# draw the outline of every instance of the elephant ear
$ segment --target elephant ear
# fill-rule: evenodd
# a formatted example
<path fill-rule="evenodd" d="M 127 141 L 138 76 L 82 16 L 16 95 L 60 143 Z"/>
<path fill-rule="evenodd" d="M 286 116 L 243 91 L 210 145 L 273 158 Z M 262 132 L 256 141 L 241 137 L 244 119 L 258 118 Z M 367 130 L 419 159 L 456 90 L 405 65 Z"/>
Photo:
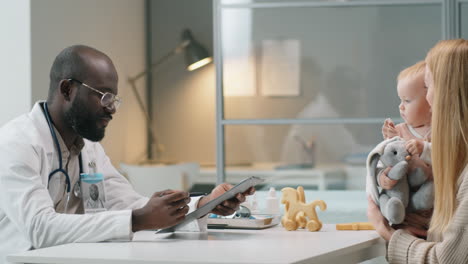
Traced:
<path fill-rule="evenodd" d="M 380 153 L 374 153 L 376 152 L 369 154 L 368 160 L 367 163 L 367 170 L 366 187 L 366 191 L 367 195 L 370 195 L 376 204 L 379 205 L 379 192 L 377 180 L 377 165 L 381 156 Z"/>
<path fill-rule="evenodd" d="M 366 164 L 367 170 L 366 187 L 366 191 L 368 195 L 370 195 L 377 205 L 379 205 L 379 192 L 377 180 L 377 166 L 379 162 L 380 158 L 384 153 L 386 147 L 389 143 L 400 140 L 402 139 L 399 137 L 393 137 L 393 138 L 385 140 L 381 142 L 369 153 Z"/>

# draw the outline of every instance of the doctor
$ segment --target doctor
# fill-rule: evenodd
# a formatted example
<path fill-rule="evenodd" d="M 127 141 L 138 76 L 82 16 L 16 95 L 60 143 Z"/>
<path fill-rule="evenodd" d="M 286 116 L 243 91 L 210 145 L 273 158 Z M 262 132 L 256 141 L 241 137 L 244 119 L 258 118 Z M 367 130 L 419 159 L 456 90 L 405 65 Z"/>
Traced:
<path fill-rule="evenodd" d="M 36 103 L 30 113 L 21 116 L 4 125 L 0 131 L 0 263 L 5 263 L 7 254 L 73 242 L 93 242 L 111 240 L 131 240 L 133 232 L 145 229 L 155 229 L 169 227 L 182 221 L 187 213 L 203 205 L 232 187 L 227 184 L 218 185 L 209 195 L 191 200 L 187 192 L 167 190 L 162 192 L 157 192 L 150 198 L 144 197 L 135 192 L 129 183 L 112 165 L 99 142 L 104 136 L 106 128 L 116 111 L 120 103 L 117 86 L 118 80 L 117 72 L 110 58 L 103 53 L 91 47 L 79 45 L 66 48 L 56 57 L 50 72 L 50 85 L 47 101 Z M 98 172 L 104 175 L 105 206 L 107 211 L 95 214 L 84 214 L 79 181 L 80 173 Z M 246 192 L 224 202 L 215 209 L 214 213 L 225 215 L 232 214 L 245 199 L 245 195 L 253 194 L 252 188 Z"/>

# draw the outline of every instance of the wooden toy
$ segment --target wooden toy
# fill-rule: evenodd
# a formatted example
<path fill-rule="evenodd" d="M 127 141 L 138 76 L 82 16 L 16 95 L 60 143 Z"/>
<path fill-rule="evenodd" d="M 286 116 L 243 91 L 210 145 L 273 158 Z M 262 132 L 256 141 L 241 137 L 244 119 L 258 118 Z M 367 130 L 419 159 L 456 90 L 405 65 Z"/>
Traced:
<path fill-rule="evenodd" d="M 300 186 L 296 189 L 288 187 L 282 189 L 282 196 L 281 203 L 285 204 L 285 213 L 281 221 L 282 225 L 289 231 L 293 230 L 297 230 L 297 228 L 306 228 L 310 231 L 319 231 L 322 227 L 322 222 L 318 218 L 318 217 L 314 207 L 319 206 L 322 211 L 326 210 L 326 203 L 322 200 L 316 200 L 310 203 L 306 204 L 305 201 L 304 187 Z"/>
<path fill-rule="evenodd" d="M 357 222 L 353 223 L 350 223 L 336 224 L 336 230 L 375 230 L 374 226 L 370 223 L 368 222 Z"/>

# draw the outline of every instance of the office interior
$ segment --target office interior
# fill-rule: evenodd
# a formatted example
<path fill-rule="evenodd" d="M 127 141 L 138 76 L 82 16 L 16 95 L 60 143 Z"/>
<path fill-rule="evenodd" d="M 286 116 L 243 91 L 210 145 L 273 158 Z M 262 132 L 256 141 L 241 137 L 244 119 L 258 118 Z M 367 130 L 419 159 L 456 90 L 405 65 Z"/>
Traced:
<path fill-rule="evenodd" d="M 396 92 L 396 77 L 401 70 L 423 59 L 428 50 L 439 40 L 459 37 L 468 38 L 468 0 L 368 0 L 364 1 L 342 0 L 331 1 L 297 0 L 80 0 L 18 0 L 1 2 L 0 29 L 2 33 L 0 69 L 3 73 L 0 100 L 0 125 L 29 110 L 36 101 L 46 98 L 48 87 L 48 73 L 54 57 L 65 47 L 75 44 L 89 45 L 109 54 L 119 73 L 119 93 L 124 102 L 108 128 L 102 144 L 115 166 L 144 192 L 153 189 L 178 188 L 206 191 L 218 181 L 236 183 L 249 176 L 257 175 L 268 179 L 261 191 L 274 187 L 278 191 L 284 187 L 304 186 L 311 199 L 327 199 L 337 206 L 329 222 L 340 222 L 344 209 L 358 214 L 343 220 L 365 220 L 365 197 L 366 157 L 370 150 L 382 140 L 381 127 L 386 117 L 402 123 L 398 109 L 399 99 Z M 185 50 L 167 57 L 183 40 L 183 32 L 188 29 L 214 60 L 210 63 L 191 72 L 186 69 Z M 129 80 L 142 72 L 147 73 L 133 83 L 143 103 L 138 100 Z M 151 64 L 163 60 L 155 66 Z"/>

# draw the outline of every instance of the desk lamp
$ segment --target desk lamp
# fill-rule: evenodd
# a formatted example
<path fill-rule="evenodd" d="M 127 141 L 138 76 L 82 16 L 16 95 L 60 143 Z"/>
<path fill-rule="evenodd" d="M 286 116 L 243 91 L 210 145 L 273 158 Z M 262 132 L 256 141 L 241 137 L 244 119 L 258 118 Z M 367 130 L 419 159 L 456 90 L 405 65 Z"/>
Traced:
<path fill-rule="evenodd" d="M 128 81 L 137 100 L 139 106 L 145 116 L 148 133 L 148 138 L 147 157 L 148 161 L 153 159 L 151 150 L 153 145 L 156 145 L 156 150 L 157 158 L 159 158 L 159 154 L 163 151 L 162 145 L 158 143 L 156 135 L 155 135 L 151 125 L 151 117 L 143 102 L 142 98 L 138 92 L 136 86 L 136 81 L 150 73 L 151 71 L 156 70 L 163 64 L 175 55 L 185 51 L 185 62 L 187 71 L 192 71 L 204 66 L 211 62 L 212 60 L 207 51 L 200 43 L 196 41 L 189 30 L 185 29 L 182 33 L 181 42 L 171 51 L 163 56 L 157 61 L 151 64 L 148 68 L 132 77 L 128 77 Z"/>

